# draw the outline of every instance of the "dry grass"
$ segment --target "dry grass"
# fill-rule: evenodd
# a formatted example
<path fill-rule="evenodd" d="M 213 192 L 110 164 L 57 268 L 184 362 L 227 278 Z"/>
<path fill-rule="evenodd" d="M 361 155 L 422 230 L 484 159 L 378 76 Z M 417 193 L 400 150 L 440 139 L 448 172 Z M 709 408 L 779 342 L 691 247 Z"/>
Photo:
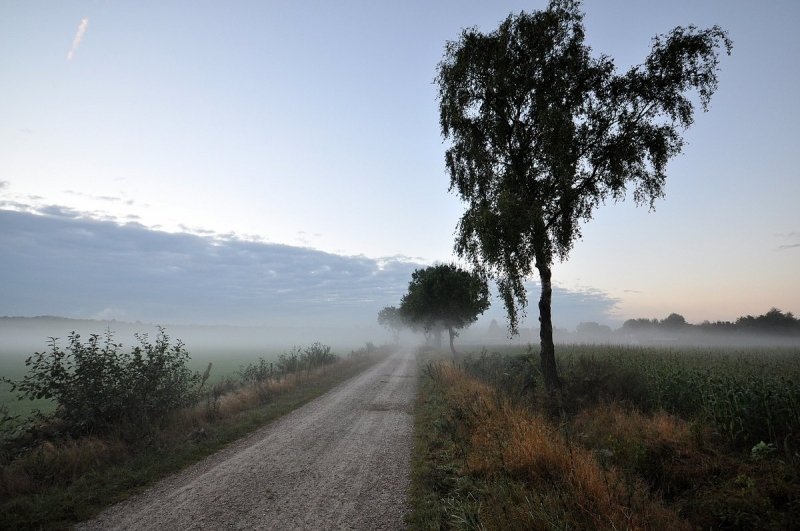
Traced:
<path fill-rule="evenodd" d="M 118 439 L 101 439 L 94 437 L 81 437 L 83 438 L 54 441 L 44 441 L 25 454 L 23 458 L 14 460 L 2 468 L 0 483 L 0 497 L 8 497 L 35 492 L 45 484 L 49 486 L 69 483 L 86 474 L 99 466 L 122 461 L 129 455 L 128 445 Z"/>
<path fill-rule="evenodd" d="M 486 385 L 471 378 L 450 364 L 442 363 L 431 371 L 450 411 L 451 436 L 463 460 L 462 473 L 495 486 L 486 491 L 496 490 L 496 485 L 514 483 L 516 487 L 506 489 L 502 500 L 491 494 L 478 501 L 480 525 L 486 528 L 545 529 L 568 526 L 579 528 L 614 529 L 689 529 L 688 525 L 654 496 L 641 481 L 633 480 L 616 467 L 602 464 L 593 452 L 583 446 L 569 443 L 560 429 L 543 417 L 524 408 L 512 405 Z M 663 433 L 675 438 L 675 428 L 666 417 L 650 422 L 653 437 Z M 480 487 L 469 495 L 479 496 Z M 636 429 L 633 425 L 619 423 L 627 428 Z"/>
<path fill-rule="evenodd" d="M 565 392 L 556 408 L 535 384 L 536 370 L 528 355 L 508 356 L 494 354 L 461 361 L 470 379 L 450 365 L 434 365 L 420 385 L 422 399 L 417 407 L 418 439 L 415 489 L 415 522 L 419 528 L 473 529 L 481 527 L 499 529 L 681 528 L 716 529 L 795 529 L 800 508 L 800 472 L 794 421 L 775 421 L 798 404 L 792 393 L 796 359 L 783 363 L 778 355 L 736 358 L 730 353 L 693 352 L 687 355 L 638 349 L 606 351 L 590 345 L 562 363 Z M 757 422 L 743 423 L 736 419 L 757 417 L 763 410 L 769 413 L 760 420 L 774 429 L 751 429 Z M 737 429 L 746 430 L 748 437 L 730 436 Z M 761 385 L 774 376 L 775 385 Z M 731 415 L 712 413 L 717 407 Z M 710 403 L 695 403 L 704 396 Z M 529 377 L 533 369 L 534 386 Z"/>

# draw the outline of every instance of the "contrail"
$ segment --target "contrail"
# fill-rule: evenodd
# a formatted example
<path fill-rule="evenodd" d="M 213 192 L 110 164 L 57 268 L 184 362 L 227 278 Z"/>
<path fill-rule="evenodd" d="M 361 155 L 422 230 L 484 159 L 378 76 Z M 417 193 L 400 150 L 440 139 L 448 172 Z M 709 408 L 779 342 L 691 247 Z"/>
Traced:
<path fill-rule="evenodd" d="M 89 22 L 88 18 L 83 18 L 79 25 L 70 50 L 67 55 L 67 60 L 71 60 L 73 58 L 76 51 L 79 46 L 88 27 Z"/>

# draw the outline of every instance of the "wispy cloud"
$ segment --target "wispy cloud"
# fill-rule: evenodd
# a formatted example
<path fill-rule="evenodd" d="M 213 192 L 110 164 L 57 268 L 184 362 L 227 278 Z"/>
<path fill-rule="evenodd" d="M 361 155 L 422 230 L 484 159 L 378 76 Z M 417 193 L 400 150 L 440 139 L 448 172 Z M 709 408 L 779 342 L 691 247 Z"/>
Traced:
<path fill-rule="evenodd" d="M 792 241 L 792 243 L 782 244 L 777 247 L 777 251 L 795 248 L 800 248 L 800 231 L 791 231 L 783 233 L 777 233 L 773 235 L 780 239 Z"/>
<path fill-rule="evenodd" d="M 89 18 L 83 18 L 80 22 L 78 27 L 70 49 L 67 55 L 67 61 L 72 60 L 78 48 L 79 47 L 88 27 L 89 22 Z"/>
<path fill-rule="evenodd" d="M 9 182 L 7 181 L 0 181 L 0 190 L 1 190 L 8 187 L 9 186 Z"/>

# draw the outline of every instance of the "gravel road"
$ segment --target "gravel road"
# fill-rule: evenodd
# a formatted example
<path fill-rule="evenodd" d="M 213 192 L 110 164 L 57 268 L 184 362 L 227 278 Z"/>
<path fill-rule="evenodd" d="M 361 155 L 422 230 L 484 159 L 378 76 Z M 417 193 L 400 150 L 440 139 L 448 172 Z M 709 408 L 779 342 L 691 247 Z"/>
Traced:
<path fill-rule="evenodd" d="M 410 350 L 401 350 L 382 362 L 311 402 L 215 454 L 175 475 L 161 481 L 145 492 L 105 511 L 95 520 L 82 524 L 79 529 L 366 529 L 403 529 L 406 512 L 413 422 L 412 407 L 416 386 L 416 362 Z"/>

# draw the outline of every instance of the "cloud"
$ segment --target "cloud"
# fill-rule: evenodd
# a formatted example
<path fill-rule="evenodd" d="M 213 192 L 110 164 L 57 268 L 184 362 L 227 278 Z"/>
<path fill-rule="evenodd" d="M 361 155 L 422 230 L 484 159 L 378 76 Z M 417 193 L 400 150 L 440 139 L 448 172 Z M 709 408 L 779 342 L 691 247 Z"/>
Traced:
<path fill-rule="evenodd" d="M 388 305 L 397 305 L 407 288 L 412 272 L 424 264 L 401 256 L 376 259 L 363 256 L 344 256 L 307 248 L 228 237 L 161 232 L 135 222 L 122 223 L 100 219 L 64 206 L 51 205 L 27 209 L 0 210 L 0 248 L 0 269 L 4 280 L 0 285 L 0 315 L 61 315 L 71 317 L 94 317 L 108 314 L 146 322 L 298 326 L 373 326 L 378 309 Z M 553 308 L 556 325 L 572 327 L 580 322 L 609 319 L 617 301 L 598 290 L 572 291 L 554 287 Z M 526 326 L 536 325 L 537 283 L 530 283 L 530 318 Z M 503 321 L 502 304 L 496 300 L 489 314 Z"/>
<path fill-rule="evenodd" d="M 775 249 L 779 251 L 783 250 L 796 248 L 800 248 L 800 232 L 796 231 L 788 231 L 790 232 L 778 233 L 774 234 L 774 236 L 783 240 L 795 241 L 798 243 L 789 243 L 780 245 Z"/>
<path fill-rule="evenodd" d="M 88 194 L 83 192 L 72 190 L 64 190 L 65 193 L 71 195 L 75 196 L 88 198 L 94 200 L 106 202 L 118 203 L 123 202 L 127 204 L 131 204 L 134 202 L 131 200 L 126 200 L 122 197 L 103 195 L 96 195 Z"/>
<path fill-rule="evenodd" d="M 233 239 L 208 238 L 190 234 L 173 234 L 155 231 L 136 223 L 120 224 L 81 217 L 74 209 L 48 205 L 33 212 L 0 211 L 0 246 L 11 251 L 0 256 L 0 269 L 5 277 L 0 290 L 0 314 L 32 315 L 53 314 L 83 317 L 97 315 L 100 310 L 111 308 L 137 319 L 152 321 L 239 324 L 301 324 L 306 321 L 323 321 L 331 325 L 340 325 L 357 320 L 372 323 L 378 308 L 399 301 L 416 264 L 394 263 L 381 269 L 373 259 L 334 255 L 311 249 Z"/>
<path fill-rule="evenodd" d="M 0 190 L 8 188 L 9 184 L 9 182 L 7 181 L 0 181 Z"/>
<path fill-rule="evenodd" d="M 70 49 L 67 55 L 67 61 L 72 60 L 77 50 L 81 43 L 89 24 L 89 18 L 83 18 L 80 22 L 78 27 Z"/>

